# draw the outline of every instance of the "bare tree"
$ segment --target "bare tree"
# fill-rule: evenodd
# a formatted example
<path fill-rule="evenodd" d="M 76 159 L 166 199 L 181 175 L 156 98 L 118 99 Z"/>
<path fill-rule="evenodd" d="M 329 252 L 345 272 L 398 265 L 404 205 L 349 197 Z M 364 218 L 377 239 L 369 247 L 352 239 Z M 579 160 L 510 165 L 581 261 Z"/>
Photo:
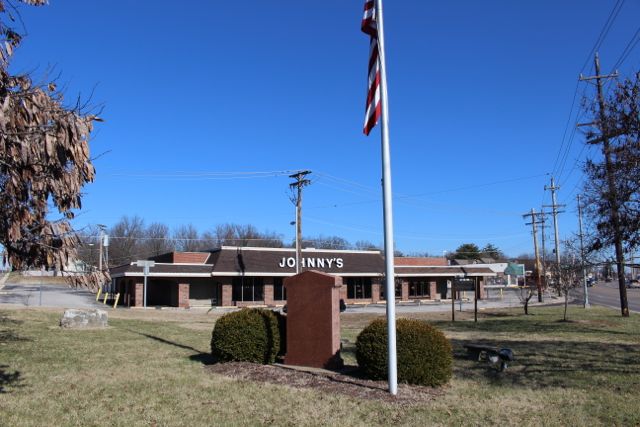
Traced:
<path fill-rule="evenodd" d="M 563 256 L 560 265 L 554 263 L 551 267 L 552 278 L 551 287 L 561 295 L 564 296 L 564 311 L 563 320 L 568 321 L 567 315 L 570 292 L 577 287 L 581 286 L 582 270 L 579 254 L 575 240 L 569 239 L 563 242 Z"/>
<path fill-rule="evenodd" d="M 276 233 L 268 232 L 263 233 L 258 231 L 256 227 L 252 225 L 224 224 L 217 226 L 211 236 L 215 236 L 217 246 L 229 245 L 230 246 L 244 246 L 267 247 L 284 247 L 282 237 Z"/>
<path fill-rule="evenodd" d="M 355 248 L 359 250 L 381 250 L 381 249 L 380 245 L 377 245 L 369 241 L 365 240 L 360 240 L 355 243 Z"/>
<path fill-rule="evenodd" d="M 174 230 L 173 236 L 175 241 L 176 250 L 186 252 L 193 252 L 201 250 L 202 248 L 201 242 L 199 240 L 199 235 L 197 229 L 191 224 L 189 224 L 180 226 Z"/>
<path fill-rule="evenodd" d="M 141 246 L 141 240 L 145 235 L 145 231 L 144 220 L 137 216 L 129 217 L 124 215 L 109 231 L 110 241 L 109 252 L 110 250 L 109 262 L 110 266 L 115 266 L 125 264 L 139 259 L 145 255 Z"/>
<path fill-rule="evenodd" d="M 534 291 L 538 288 L 533 284 L 527 283 L 525 278 L 525 282 L 523 286 L 519 288 L 518 296 L 520 301 L 523 305 L 525 315 L 528 315 L 529 303 L 531 299 L 535 294 Z"/>
<path fill-rule="evenodd" d="M 0 207 L 0 242 L 5 248 L 12 265 L 18 269 L 30 266 L 42 266 L 63 270 L 70 260 L 76 259 L 80 241 L 69 222 L 74 216 L 74 210 L 81 208 L 82 187 L 96 176 L 89 152 L 89 139 L 96 116 L 85 112 L 85 106 L 78 104 L 70 107 L 63 104 L 63 94 L 58 91 L 54 82 L 36 84 L 29 75 L 12 75 L 9 71 L 9 63 L 14 51 L 20 44 L 22 37 L 12 25 L 16 20 L 7 7 L 10 3 L 0 0 L 0 33 L 4 41 L 0 46 Z M 22 0 L 28 4 L 38 6 L 46 4 L 46 0 Z M 76 280 L 73 284 L 94 287 L 98 285 Z"/>
<path fill-rule="evenodd" d="M 141 246 L 145 257 L 156 256 L 172 251 L 174 246 L 172 239 L 170 238 L 169 229 L 167 225 L 160 223 L 153 223 L 148 226 L 144 232 L 144 239 Z"/>
<path fill-rule="evenodd" d="M 318 249 L 347 249 L 351 248 L 351 244 L 345 239 L 341 237 L 337 236 L 324 236 L 320 235 L 320 236 L 313 238 L 304 238 L 303 241 L 305 245 L 309 245 L 314 247 Z"/>
<path fill-rule="evenodd" d="M 640 73 L 637 73 L 634 80 L 628 79 L 618 85 L 608 99 L 604 99 L 600 78 L 597 82 L 597 98 L 587 107 L 592 120 L 586 134 L 587 144 L 602 144 L 602 159 L 586 161 L 585 171 L 588 178 L 585 186 L 587 207 L 586 212 L 595 225 L 596 237 L 590 247 L 596 251 L 608 246 L 615 248 L 615 255 L 618 274 L 618 282 L 622 317 L 629 317 L 629 311 L 624 272 L 624 251 L 637 247 L 640 243 L 640 143 Z M 596 56 L 596 73 L 599 73 L 599 62 Z"/>
<path fill-rule="evenodd" d="M 94 225 L 89 225 L 80 232 L 78 234 L 80 245 L 78 249 L 77 257 L 87 265 L 90 271 L 96 270 L 99 263 L 100 245 L 99 239 L 100 231 L 98 227 Z"/>

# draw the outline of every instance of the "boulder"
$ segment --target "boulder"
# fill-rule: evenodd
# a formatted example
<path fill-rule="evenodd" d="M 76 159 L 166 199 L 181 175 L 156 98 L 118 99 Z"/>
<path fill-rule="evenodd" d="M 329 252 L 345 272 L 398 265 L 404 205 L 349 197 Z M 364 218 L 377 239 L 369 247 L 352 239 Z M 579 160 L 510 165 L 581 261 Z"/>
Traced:
<path fill-rule="evenodd" d="M 106 311 L 98 309 L 66 309 L 60 321 L 60 326 L 64 328 L 104 328 L 108 326 L 108 315 Z"/>

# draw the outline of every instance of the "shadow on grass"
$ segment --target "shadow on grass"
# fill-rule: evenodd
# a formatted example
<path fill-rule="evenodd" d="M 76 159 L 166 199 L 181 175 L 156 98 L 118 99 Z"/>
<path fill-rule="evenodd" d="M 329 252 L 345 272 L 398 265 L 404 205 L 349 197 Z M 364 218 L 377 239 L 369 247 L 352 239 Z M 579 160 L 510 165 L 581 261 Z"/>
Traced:
<path fill-rule="evenodd" d="M 179 348 L 195 352 L 196 354 L 190 355 L 188 359 L 208 365 L 216 363 L 216 361 L 210 353 L 204 353 L 193 347 L 188 345 L 181 344 L 177 342 L 172 341 L 156 336 L 150 334 L 132 330 L 128 329 L 129 332 L 137 334 L 161 343 L 173 346 Z"/>
<path fill-rule="evenodd" d="M 7 393 L 6 386 L 19 386 L 22 379 L 20 371 L 10 371 L 8 365 L 0 365 L 0 394 Z M 0 343 L 33 341 L 30 339 L 22 337 L 12 330 L 8 329 L 9 330 L 0 330 Z M 4 326 L 8 327 L 15 326 L 22 324 L 23 322 L 18 320 L 12 319 L 5 314 L 0 314 L 0 326 Z"/>
<path fill-rule="evenodd" d="M 589 389 L 598 386 L 635 389 L 640 383 L 640 345 L 630 344 L 617 344 L 598 342 L 538 341 L 516 340 L 501 341 L 481 340 L 467 340 L 451 339 L 454 352 L 454 375 L 461 378 L 473 379 L 498 385 L 522 386 L 528 388 L 539 388 L 552 387 Z M 471 360 L 463 346 L 468 343 L 511 348 L 516 359 L 505 372 L 500 373 L 484 361 Z"/>
<path fill-rule="evenodd" d="M 6 387 L 11 385 L 15 386 L 20 384 L 21 379 L 21 373 L 18 371 L 9 372 L 6 368 L 10 368 L 6 365 L 0 365 L 0 393 L 7 393 Z"/>

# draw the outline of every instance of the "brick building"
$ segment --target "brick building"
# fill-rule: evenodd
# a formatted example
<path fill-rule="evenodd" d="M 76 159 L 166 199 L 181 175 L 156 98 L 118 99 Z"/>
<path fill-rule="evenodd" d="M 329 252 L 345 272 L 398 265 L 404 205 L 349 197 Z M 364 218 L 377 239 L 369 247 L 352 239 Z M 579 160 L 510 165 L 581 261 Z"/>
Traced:
<path fill-rule="evenodd" d="M 173 252 L 151 258 L 155 263 L 147 277 L 147 306 L 170 306 L 187 308 L 197 306 L 275 306 L 286 304 L 286 290 L 283 285 L 283 279 L 296 274 L 296 255 L 294 249 L 284 248 L 231 247 L 224 246 L 215 250 L 203 252 Z M 302 249 L 301 271 L 314 270 L 342 277 L 343 281 L 340 297 L 348 303 L 375 303 L 385 299 L 383 282 L 384 260 L 379 251 Z M 445 259 L 429 258 L 396 259 L 396 299 L 404 301 L 419 299 L 444 299 L 450 296 L 450 282 L 457 277 L 478 277 L 480 281 L 479 297 L 483 295 L 484 277 L 495 275 L 489 269 L 470 266 L 447 266 Z M 132 264 L 128 264 L 111 269 L 113 291 L 120 293 L 121 304 L 128 306 L 143 306 L 143 268 Z"/>

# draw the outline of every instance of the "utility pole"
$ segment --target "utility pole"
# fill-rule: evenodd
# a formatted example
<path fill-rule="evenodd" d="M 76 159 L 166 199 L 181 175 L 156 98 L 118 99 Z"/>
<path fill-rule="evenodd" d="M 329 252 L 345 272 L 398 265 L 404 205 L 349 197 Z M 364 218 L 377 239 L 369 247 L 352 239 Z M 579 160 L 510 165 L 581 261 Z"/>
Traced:
<path fill-rule="evenodd" d="M 296 273 L 300 273 L 301 269 L 301 265 L 302 258 L 301 253 L 302 225 L 301 221 L 302 193 L 303 188 L 312 182 L 304 177 L 312 172 L 306 169 L 305 171 L 300 171 L 288 177 L 296 180 L 288 185 L 293 192 L 296 187 L 297 189 L 297 193 L 293 193 L 291 200 L 296 204 Z"/>
<path fill-rule="evenodd" d="M 581 264 L 583 279 L 584 303 L 584 308 L 588 308 L 590 307 L 588 295 L 587 279 L 586 274 L 584 254 L 583 233 L 582 223 L 582 219 L 581 198 L 579 193 L 577 197 L 579 227 Z"/>
<path fill-rule="evenodd" d="M 557 267 L 559 270 L 560 266 L 559 236 L 558 229 L 557 214 L 564 212 L 558 211 L 558 207 L 563 207 L 566 205 L 558 205 L 556 201 L 556 190 L 560 190 L 560 187 L 555 186 L 555 182 L 553 177 L 551 177 L 551 186 L 545 186 L 545 190 L 550 190 L 552 194 L 552 205 L 546 205 L 543 207 L 551 207 L 552 211 L 554 227 L 555 241 L 555 255 Z"/>
<path fill-rule="evenodd" d="M 537 275 L 537 285 L 538 301 L 543 302 L 542 293 L 541 272 L 539 254 L 538 250 L 537 235 L 537 229 L 536 225 L 540 223 L 536 218 L 536 214 L 535 209 L 532 208 L 530 214 L 524 214 L 523 217 L 531 217 L 531 222 L 525 225 L 532 225 L 532 232 L 534 245 L 535 261 L 535 267 Z M 526 284 L 526 276 L 525 278 L 525 286 Z"/>
<path fill-rule="evenodd" d="M 613 229 L 619 289 L 622 317 L 629 317 L 629 312 L 627 294 L 624 273 L 624 256 L 622 244 L 622 235 L 620 225 L 619 207 L 618 202 L 611 153 L 609 137 L 609 131 L 607 128 L 605 105 L 602 87 L 602 80 L 617 77 L 618 72 L 608 75 L 600 75 L 600 64 L 598 52 L 596 53 L 594 60 L 595 71 L 596 75 L 588 77 L 580 76 L 580 81 L 596 80 L 597 94 L 599 109 L 599 119 L 596 123 L 600 129 L 601 137 L 587 142 L 589 144 L 602 143 L 605 162 L 605 170 L 608 187 L 608 195 L 607 200 L 610 207 L 610 218 Z"/>
<path fill-rule="evenodd" d="M 541 216 L 540 224 L 541 226 L 541 232 L 542 254 L 542 268 L 544 284 L 544 288 L 546 288 L 547 281 L 546 268 L 546 250 L 545 243 L 546 239 L 545 232 L 545 227 L 546 219 L 544 216 L 548 214 L 542 210 L 540 214 Z"/>
<path fill-rule="evenodd" d="M 103 251 L 103 247 L 102 243 L 103 239 L 103 231 L 101 227 L 100 231 L 99 240 L 99 258 L 98 262 L 99 266 L 98 267 L 98 271 L 102 272 L 102 267 Z"/>

